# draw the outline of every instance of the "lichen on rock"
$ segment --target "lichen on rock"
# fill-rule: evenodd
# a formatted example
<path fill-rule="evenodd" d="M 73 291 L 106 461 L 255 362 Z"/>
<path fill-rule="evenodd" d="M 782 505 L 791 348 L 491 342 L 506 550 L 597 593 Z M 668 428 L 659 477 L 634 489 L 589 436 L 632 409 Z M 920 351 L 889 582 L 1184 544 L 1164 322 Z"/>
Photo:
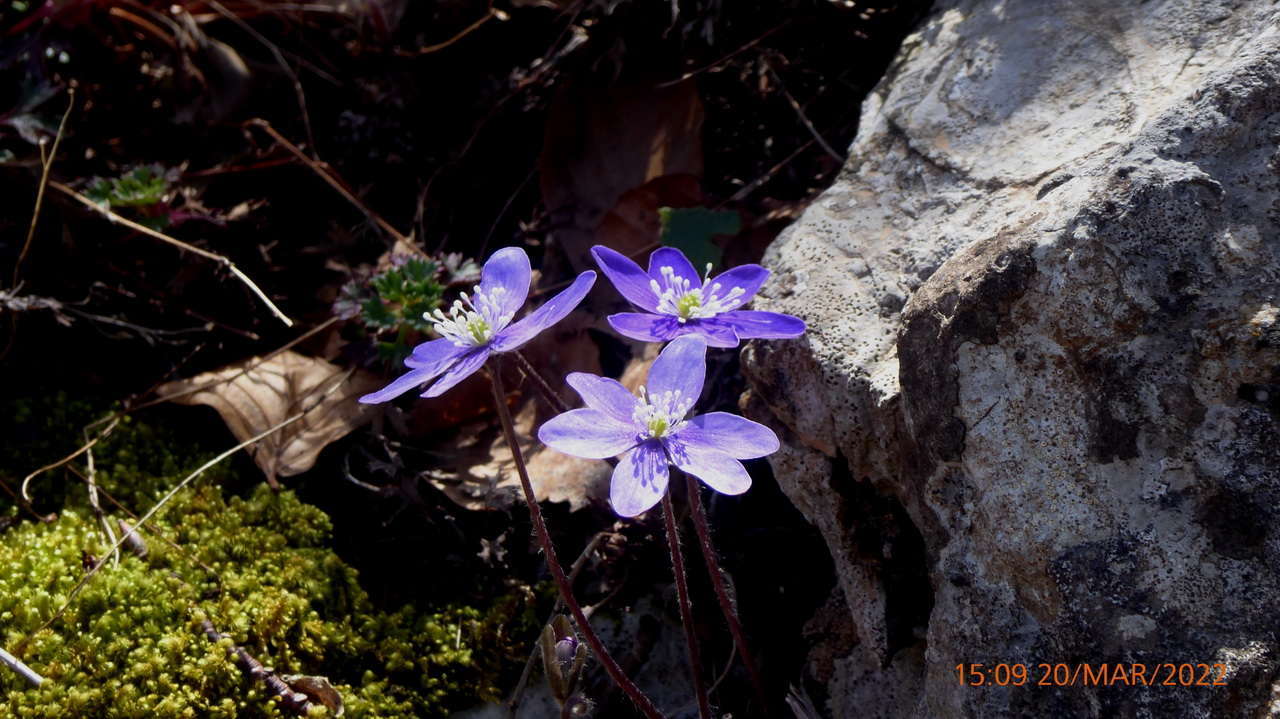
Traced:
<path fill-rule="evenodd" d="M 1274 713 L 1280 609 L 1264 599 L 1280 590 L 1275 526 L 1279 516 L 1280 349 L 1274 339 L 1280 270 L 1280 81 L 1280 13 L 1272 2 L 1139 2 L 942 0 L 868 99 L 845 172 L 771 247 L 763 262 L 776 272 L 756 307 L 801 315 L 810 327 L 804 342 L 753 344 L 743 352 L 753 411 L 781 426 L 785 448 L 772 458 L 778 481 L 829 542 L 854 631 L 845 670 L 828 682 L 835 716 L 1237 716 Z M 1223 663 L 1230 686 L 1141 692 L 1109 685 L 1037 692 L 961 686 L 953 667 L 973 663 Z M 902 571 L 896 537 L 921 536 L 913 571 L 927 573 L 930 611 L 890 597 Z M 885 529 L 886 549 L 868 554 L 858 535 L 887 505 L 904 510 Z"/>

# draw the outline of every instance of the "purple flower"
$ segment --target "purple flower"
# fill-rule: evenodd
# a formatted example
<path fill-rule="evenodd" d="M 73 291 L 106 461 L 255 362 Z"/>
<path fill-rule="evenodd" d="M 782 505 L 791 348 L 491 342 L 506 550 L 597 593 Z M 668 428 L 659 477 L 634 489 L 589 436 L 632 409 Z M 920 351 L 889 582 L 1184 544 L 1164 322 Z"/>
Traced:
<path fill-rule="evenodd" d="M 688 259 L 677 249 L 662 246 L 651 254 L 647 273 L 628 257 L 598 244 L 591 250 L 600 268 L 624 297 L 644 312 L 617 313 L 608 317 L 610 325 L 622 335 L 646 342 L 665 342 L 683 335 L 698 334 L 712 347 L 737 347 L 741 338 L 781 339 L 798 337 L 805 332 L 805 323 L 798 318 L 780 313 L 739 309 L 752 299 L 769 275 L 769 270 L 755 264 L 741 265 L 710 279 L 710 264 L 705 277 L 700 277 Z"/>
<path fill-rule="evenodd" d="M 390 400 L 413 388 L 440 377 L 421 397 L 439 396 L 479 369 L 492 353 L 515 350 L 564 317 L 580 303 L 595 281 L 595 272 L 587 271 L 578 276 L 571 285 L 529 315 L 513 324 L 512 320 L 527 298 L 531 277 L 530 261 L 524 250 L 519 248 L 505 248 L 493 254 L 482 269 L 480 282 L 469 296 L 465 291 L 451 308 L 448 316 L 440 310 L 427 317 L 442 338 L 418 345 L 404 363 L 412 369 L 380 390 L 359 398 L 361 403 L 377 403 Z"/>
<path fill-rule="evenodd" d="M 748 490 L 752 480 L 739 460 L 765 456 L 780 448 L 776 435 L 763 425 L 729 413 L 714 412 L 685 419 L 701 393 L 704 381 L 706 344 L 700 336 L 685 336 L 672 341 L 662 350 L 648 374 L 648 391 L 641 387 L 638 398 L 617 381 L 585 373 L 570 373 L 566 379 L 588 406 L 558 415 L 541 426 L 537 435 L 544 444 L 562 453 L 585 458 L 599 459 L 622 455 L 612 475 L 610 500 L 617 514 L 631 518 L 653 507 L 666 491 L 671 463 L 723 494 L 736 495 Z"/>

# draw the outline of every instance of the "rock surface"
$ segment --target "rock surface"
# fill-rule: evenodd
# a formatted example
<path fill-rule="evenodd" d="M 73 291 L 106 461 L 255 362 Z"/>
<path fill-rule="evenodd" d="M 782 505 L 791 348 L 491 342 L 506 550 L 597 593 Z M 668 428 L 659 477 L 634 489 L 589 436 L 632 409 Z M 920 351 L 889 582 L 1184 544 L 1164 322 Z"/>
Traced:
<path fill-rule="evenodd" d="M 755 308 L 793 313 L 809 321 L 810 333 L 801 341 L 752 343 L 742 357 L 753 387 L 747 409 L 779 429 L 785 447 L 772 461 L 786 493 L 828 539 L 854 638 L 840 658 L 823 660 L 832 717 L 1151 716 L 1254 716 L 1272 713 L 1280 657 L 1280 453 L 1280 5 L 1258 1 L 942 0 L 864 105 L 861 129 L 840 179 L 770 248 L 764 263 L 776 272 Z M 1164 663 L 1223 664 L 1221 687 L 1129 686 L 1037 686 L 1046 664 L 1097 665 L 1145 663 L 1149 675 Z M 957 664 L 1026 664 L 1028 687 L 961 686 Z"/>

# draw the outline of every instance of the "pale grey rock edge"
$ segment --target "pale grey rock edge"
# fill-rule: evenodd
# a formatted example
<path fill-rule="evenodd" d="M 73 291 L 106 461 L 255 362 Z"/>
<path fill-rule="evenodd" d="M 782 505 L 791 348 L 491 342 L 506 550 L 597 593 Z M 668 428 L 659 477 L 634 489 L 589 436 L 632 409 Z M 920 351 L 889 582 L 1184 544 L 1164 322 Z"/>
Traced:
<path fill-rule="evenodd" d="M 764 263 L 776 273 L 754 307 L 799 315 L 811 329 L 802 341 L 751 343 L 743 352 L 749 412 L 779 429 L 785 446 L 771 461 L 786 494 L 828 540 L 857 640 L 826 672 L 832 717 L 1155 716 L 1254 716 L 1276 714 L 1280 684 L 1280 466 L 1280 6 L 1273 2 L 1039 0 L 943 1 L 904 46 L 885 79 L 864 105 L 860 131 L 841 176 L 770 248 Z M 1226 687 L 973 688 L 958 686 L 955 664 L 972 663 L 1040 663 L 1226 663 Z"/>

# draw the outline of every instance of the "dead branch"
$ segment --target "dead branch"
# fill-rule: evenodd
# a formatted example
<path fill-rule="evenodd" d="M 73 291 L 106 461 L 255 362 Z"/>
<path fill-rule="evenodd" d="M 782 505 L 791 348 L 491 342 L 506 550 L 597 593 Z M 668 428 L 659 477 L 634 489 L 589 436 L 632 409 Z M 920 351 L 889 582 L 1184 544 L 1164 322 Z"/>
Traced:
<path fill-rule="evenodd" d="M 12 284 L 16 289 L 20 272 L 20 268 L 27 254 L 33 240 L 46 189 L 49 183 L 49 174 L 60 144 L 68 118 L 74 106 L 74 89 L 68 89 L 68 105 L 59 125 L 49 156 L 43 164 L 40 182 L 38 186 L 34 209 L 24 244 L 15 263 L 12 280 Z"/>
<path fill-rule="evenodd" d="M 278 308 L 256 284 L 227 257 L 192 245 L 142 225 L 117 214 L 97 203 L 73 189 L 59 182 L 50 181 L 51 186 L 101 214 L 112 222 L 121 224 L 133 230 L 219 263 L 233 274 L 243 283 L 267 306 L 270 311 L 288 327 L 292 327 L 295 323 Z"/>
<path fill-rule="evenodd" d="M 351 193 L 328 164 L 309 157 L 298 147 L 282 135 L 264 119 L 254 118 L 244 124 L 259 127 L 277 142 L 297 157 L 369 219 L 399 242 L 416 247 L 407 237 Z"/>
<path fill-rule="evenodd" d="M 844 163 L 844 157 L 835 151 L 817 130 L 805 113 L 802 107 L 787 89 L 781 77 L 767 61 L 762 59 L 763 65 L 777 83 L 780 90 L 805 127 L 817 143 L 832 157 L 840 164 Z"/>
<path fill-rule="evenodd" d="M 20 487 L 21 495 L 24 501 L 31 502 L 31 497 L 29 491 L 30 482 L 41 473 L 64 465 L 89 450 L 100 441 L 106 438 L 119 423 L 121 417 L 116 417 L 108 427 L 91 440 L 72 453 L 61 459 L 41 467 L 24 477 Z"/>
<path fill-rule="evenodd" d="M 290 79 L 297 99 L 302 120 L 309 144 L 314 155 L 318 152 L 310 120 L 304 91 L 297 74 L 285 59 L 280 48 L 235 14 L 231 12 L 216 0 L 207 0 L 208 4 L 218 13 L 238 26 L 245 32 L 253 37 L 271 52 L 277 63 Z"/>

